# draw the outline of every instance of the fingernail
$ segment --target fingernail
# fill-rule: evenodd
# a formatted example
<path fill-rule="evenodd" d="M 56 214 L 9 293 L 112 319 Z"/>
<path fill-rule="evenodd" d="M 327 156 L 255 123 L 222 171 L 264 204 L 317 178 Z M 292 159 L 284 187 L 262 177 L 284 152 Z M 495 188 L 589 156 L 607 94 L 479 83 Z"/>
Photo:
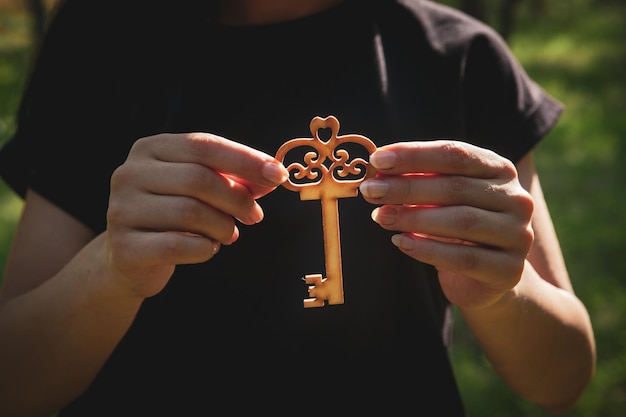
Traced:
<path fill-rule="evenodd" d="M 212 254 L 214 255 L 219 251 L 220 247 L 221 246 L 219 242 L 215 241 L 214 240 L 212 247 Z"/>
<path fill-rule="evenodd" d="M 370 157 L 370 162 L 375 168 L 380 169 L 390 169 L 394 167 L 396 162 L 396 153 L 389 151 L 375 151 Z"/>
<path fill-rule="evenodd" d="M 222 243 L 228 245 L 232 244 L 238 240 L 240 234 L 239 229 L 237 226 L 235 226 L 231 238 L 227 241 Z"/>
<path fill-rule="evenodd" d="M 400 249 L 409 251 L 413 249 L 414 248 L 413 241 L 412 239 L 405 235 L 401 234 L 396 234 L 391 237 L 391 240 L 394 245 Z"/>
<path fill-rule="evenodd" d="M 392 225 L 396 223 L 398 212 L 396 208 L 392 207 L 380 207 L 373 210 L 372 215 L 372 219 L 377 223 L 383 225 Z"/>
<path fill-rule="evenodd" d="M 255 211 L 254 209 L 255 215 L 253 219 L 253 220 L 255 223 L 259 223 L 263 220 L 264 216 L 264 213 L 260 205 L 256 202 L 255 203 Z"/>
<path fill-rule="evenodd" d="M 255 201 L 254 206 L 248 216 L 244 217 L 236 217 L 237 220 L 242 223 L 247 225 L 251 225 L 259 223 L 264 219 L 264 213 L 260 205 Z"/>
<path fill-rule="evenodd" d="M 387 193 L 389 188 L 389 184 L 383 180 L 377 179 L 370 179 L 361 183 L 359 188 L 361 192 L 365 197 L 372 198 L 380 198 L 384 197 Z"/>
<path fill-rule="evenodd" d="M 265 163 L 263 169 L 262 174 L 264 178 L 273 183 L 277 184 L 281 184 L 288 179 L 289 174 L 285 167 L 281 164 L 274 162 L 269 161 Z"/>

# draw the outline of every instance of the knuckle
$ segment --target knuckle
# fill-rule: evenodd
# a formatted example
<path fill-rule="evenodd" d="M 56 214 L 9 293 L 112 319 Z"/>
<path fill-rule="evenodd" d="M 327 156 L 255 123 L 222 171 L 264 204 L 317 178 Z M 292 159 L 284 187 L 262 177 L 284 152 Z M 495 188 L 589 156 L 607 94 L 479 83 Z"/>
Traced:
<path fill-rule="evenodd" d="M 146 136 L 148 137 L 143 137 L 136 140 L 133 144 L 130 151 L 131 154 L 141 150 L 148 146 L 148 145 L 152 140 L 155 137 L 151 136 Z"/>
<path fill-rule="evenodd" d="M 534 231 L 534 230 L 531 224 L 529 223 L 525 229 L 524 228 L 523 238 L 529 247 L 533 244 L 535 236 Z"/>
<path fill-rule="evenodd" d="M 512 178 L 510 179 L 516 178 L 518 177 L 518 173 L 517 168 L 511 160 L 501 157 L 499 159 L 501 165 L 500 168 L 501 170 L 504 174 L 506 178 Z"/>
<path fill-rule="evenodd" d="M 123 218 L 124 208 L 124 204 L 117 199 L 110 199 L 107 211 L 107 221 L 110 223 L 117 223 Z"/>
<path fill-rule="evenodd" d="M 239 210 L 243 213 L 248 214 L 252 212 L 254 208 L 255 204 L 255 200 L 250 194 L 244 193 L 238 193 L 233 196 L 233 202 L 235 206 Z"/>
<path fill-rule="evenodd" d="M 444 154 L 448 164 L 452 167 L 457 168 L 462 168 L 468 165 L 473 158 L 473 156 L 470 150 L 459 142 L 453 141 L 445 141 L 442 147 Z"/>
<path fill-rule="evenodd" d="M 452 214 L 452 224 L 455 229 L 462 231 L 466 231 L 474 229 L 480 220 L 475 211 L 468 208 L 460 208 L 453 211 Z"/>
<path fill-rule="evenodd" d="M 110 185 L 112 189 L 120 188 L 131 179 L 133 178 L 134 174 L 134 169 L 127 163 L 125 163 L 116 168 L 111 175 L 110 181 Z"/>
<path fill-rule="evenodd" d="M 396 190 L 397 195 L 396 198 L 397 201 L 411 201 L 413 196 L 419 194 L 419 184 L 410 178 L 405 178 L 400 181 L 395 183 L 399 186 Z"/>
<path fill-rule="evenodd" d="M 176 209 L 177 216 L 182 225 L 195 225 L 202 219 L 205 208 L 200 202 L 194 199 L 190 198 L 179 198 L 178 201 L 178 206 Z"/>
<path fill-rule="evenodd" d="M 115 225 L 121 225 L 129 222 L 132 217 L 132 206 L 131 202 L 126 199 L 122 198 L 111 197 L 109 200 L 106 215 L 106 219 L 108 224 Z"/>
<path fill-rule="evenodd" d="M 530 249 L 534 241 L 534 231 L 531 225 L 529 224 L 521 230 L 518 234 L 518 242 L 523 250 L 525 256 Z"/>
<path fill-rule="evenodd" d="M 508 269 L 507 267 L 508 272 L 505 276 L 510 277 L 511 282 L 509 286 L 511 288 L 516 285 L 520 278 L 523 272 L 525 265 L 524 258 L 521 259 L 517 257 L 512 257 L 510 262 L 508 264 Z"/>
<path fill-rule="evenodd" d="M 531 195 L 523 188 L 519 187 L 517 192 L 510 196 L 513 204 L 517 213 L 518 213 L 526 219 L 530 219 L 534 211 L 535 205 L 534 200 Z"/>
<path fill-rule="evenodd" d="M 200 191 L 206 189 L 212 189 L 220 185 L 220 181 L 221 177 L 212 170 L 203 166 L 196 164 L 190 164 L 185 171 L 183 180 L 186 186 L 193 190 Z"/>
<path fill-rule="evenodd" d="M 451 176 L 444 179 L 442 183 L 444 195 L 453 194 L 462 194 L 466 193 L 470 186 L 469 182 L 466 178 L 459 176 Z"/>
<path fill-rule="evenodd" d="M 456 255 L 453 260 L 454 265 L 461 271 L 473 271 L 477 269 L 479 265 L 479 261 L 476 253 L 468 247 L 460 247 Z"/>
<path fill-rule="evenodd" d="M 155 144 L 158 144 L 168 135 L 164 134 L 155 134 L 157 135 L 148 136 L 137 139 L 133 144 L 129 152 L 129 156 L 136 154 L 147 154 L 151 153 L 155 146 Z"/>
<path fill-rule="evenodd" d="M 180 255 L 181 247 L 180 240 L 181 242 L 181 236 L 176 233 L 165 233 L 160 242 L 157 255 L 159 259 L 167 263 L 176 263 Z"/>
<path fill-rule="evenodd" d="M 199 133 L 189 133 L 184 136 L 188 147 L 190 152 L 195 155 L 205 155 L 213 145 L 217 143 L 218 139 L 214 135 L 203 133 Z"/>
<path fill-rule="evenodd" d="M 209 233 L 209 237 L 214 239 L 222 243 L 228 242 L 231 238 L 235 232 L 235 222 L 233 218 L 229 216 L 224 216 L 224 219 L 217 224 L 215 224 L 213 230 Z"/>

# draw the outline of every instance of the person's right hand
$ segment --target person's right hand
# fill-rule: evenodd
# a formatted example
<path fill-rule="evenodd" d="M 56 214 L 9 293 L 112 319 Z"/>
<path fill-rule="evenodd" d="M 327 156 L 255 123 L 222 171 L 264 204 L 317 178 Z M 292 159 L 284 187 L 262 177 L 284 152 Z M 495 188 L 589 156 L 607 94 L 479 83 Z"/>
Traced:
<path fill-rule="evenodd" d="M 288 173 L 281 163 L 271 156 L 241 144 L 208 133 L 186 133 L 182 134 L 162 134 L 139 139 L 132 148 L 125 162 L 112 174 L 110 197 L 107 219 L 107 261 L 115 277 L 140 297 L 148 297 L 157 293 L 164 287 L 178 264 L 189 264 L 207 261 L 217 253 L 221 244 L 230 244 L 238 238 L 239 232 L 235 220 L 248 225 L 260 222 L 263 218 L 263 212 L 256 199 L 270 192 L 287 179 Z"/>

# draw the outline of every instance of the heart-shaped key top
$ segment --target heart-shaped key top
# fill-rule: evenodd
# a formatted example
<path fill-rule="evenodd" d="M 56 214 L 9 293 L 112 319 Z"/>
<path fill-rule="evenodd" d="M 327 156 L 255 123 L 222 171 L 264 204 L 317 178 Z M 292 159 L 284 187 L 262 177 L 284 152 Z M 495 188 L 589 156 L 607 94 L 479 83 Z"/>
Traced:
<path fill-rule="evenodd" d="M 310 298 L 304 299 L 304 307 L 323 307 L 326 301 L 330 304 L 343 304 L 344 299 L 339 223 L 338 198 L 357 197 L 359 184 L 366 179 L 375 175 L 376 171 L 365 158 L 357 157 L 351 159 L 345 144 L 360 145 L 369 155 L 376 150 L 376 145 L 367 137 L 355 134 L 338 136 L 340 123 L 336 117 L 329 116 L 325 118 L 315 117 L 310 122 L 311 138 L 301 138 L 289 140 L 278 149 L 275 158 L 283 163 L 288 152 L 301 147 L 313 149 L 304 154 L 303 162 L 292 162 L 286 166 L 291 177 L 282 185 L 290 190 L 300 192 L 300 200 L 321 200 L 325 256 L 326 278 L 319 274 L 304 275 L 305 281 L 309 286 L 308 291 Z M 319 137 L 322 129 L 330 129 L 331 134 L 329 139 L 325 141 Z"/>

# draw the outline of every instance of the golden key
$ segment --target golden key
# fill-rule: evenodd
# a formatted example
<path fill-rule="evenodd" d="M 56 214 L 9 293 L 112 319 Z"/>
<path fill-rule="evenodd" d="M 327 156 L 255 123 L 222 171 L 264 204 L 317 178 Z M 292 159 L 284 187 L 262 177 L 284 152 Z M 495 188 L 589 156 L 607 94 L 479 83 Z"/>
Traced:
<path fill-rule="evenodd" d="M 357 197 L 359 184 L 366 179 L 375 175 L 376 171 L 365 159 L 357 157 L 350 160 L 348 150 L 340 147 L 348 143 L 362 146 L 370 156 L 376 149 L 376 145 L 368 138 L 355 134 L 338 136 L 340 123 L 333 115 L 326 118 L 316 117 L 311 120 L 310 127 L 312 138 L 301 138 L 289 140 L 278 149 L 276 159 L 283 162 L 288 152 L 299 147 L 313 148 L 303 156 L 304 164 L 297 162 L 290 163 L 286 167 L 290 174 L 289 178 L 282 186 L 293 191 L 299 191 L 301 200 L 321 200 L 325 256 L 326 278 L 319 274 L 305 275 L 305 282 L 309 284 L 308 291 L 310 298 L 304 299 L 304 307 L 323 307 L 326 301 L 330 304 L 343 304 L 344 300 L 339 223 L 338 198 Z M 332 132 L 328 141 L 322 140 L 319 135 L 320 129 L 328 129 Z M 295 183 L 291 178 L 301 180 Z"/>

